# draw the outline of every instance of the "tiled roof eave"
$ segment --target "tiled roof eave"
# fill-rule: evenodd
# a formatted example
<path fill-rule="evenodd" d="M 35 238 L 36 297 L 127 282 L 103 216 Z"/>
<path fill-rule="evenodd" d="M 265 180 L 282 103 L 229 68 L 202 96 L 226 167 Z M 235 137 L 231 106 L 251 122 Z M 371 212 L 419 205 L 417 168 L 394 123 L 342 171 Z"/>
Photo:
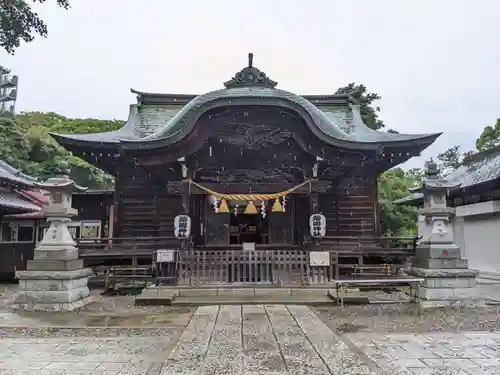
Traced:
<path fill-rule="evenodd" d="M 0 192 L 0 207 L 3 207 L 11 209 L 15 209 L 28 212 L 34 212 L 42 210 L 40 207 L 20 197 L 21 196 L 14 192 Z"/>

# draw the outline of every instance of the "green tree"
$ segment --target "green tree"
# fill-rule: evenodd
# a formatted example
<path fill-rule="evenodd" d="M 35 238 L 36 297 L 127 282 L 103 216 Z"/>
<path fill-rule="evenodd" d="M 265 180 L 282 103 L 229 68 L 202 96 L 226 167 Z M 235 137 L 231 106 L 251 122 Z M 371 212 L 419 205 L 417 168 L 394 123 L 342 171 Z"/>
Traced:
<path fill-rule="evenodd" d="M 494 147 L 500 144 L 500 117 L 496 122 L 494 126 L 489 125 L 485 127 L 483 131 L 479 137 L 476 141 L 476 147 L 478 151 L 484 151 Z"/>
<path fill-rule="evenodd" d="M 456 145 L 452 147 L 441 153 L 437 155 L 437 159 L 439 160 L 441 168 L 446 170 L 451 169 L 453 170 L 458 168 L 462 164 L 463 160 L 463 156 L 460 151 L 460 145 Z"/>
<path fill-rule="evenodd" d="M 38 14 L 32 10 L 32 5 L 29 3 L 44 3 L 48 0 L 0 0 L 0 46 L 5 49 L 8 53 L 13 54 L 23 41 L 27 43 L 32 42 L 37 35 L 47 37 L 47 26 L 40 18 Z M 50 0 L 56 2 L 59 6 L 68 9 L 70 5 L 68 0 Z"/>
<path fill-rule="evenodd" d="M 474 153 L 474 151 L 461 152 L 460 145 L 456 145 L 449 148 L 443 152 L 437 155 L 437 161 L 433 161 L 437 164 L 441 174 L 445 176 L 460 167 L 468 157 Z M 428 163 L 431 162 L 432 158 L 425 162 L 425 167 L 427 167 Z M 424 173 L 424 169 L 421 172 L 422 176 Z"/>
<path fill-rule="evenodd" d="M 0 159 L 4 160 L 13 166 L 27 173 L 43 180 L 54 175 L 58 162 L 65 159 L 71 166 L 71 177 L 78 183 L 92 189 L 108 187 L 113 181 L 112 177 L 99 169 L 72 155 L 62 147 L 50 136 L 48 132 L 67 133 L 84 133 L 109 131 L 119 129 L 125 122 L 116 120 L 111 121 L 91 119 L 70 119 L 54 113 L 29 112 L 14 116 L 8 116 L 0 119 L 0 133 L 2 137 L 0 141 Z"/>
<path fill-rule="evenodd" d="M 410 188 L 417 186 L 418 181 L 413 175 L 406 172 L 400 168 L 395 168 L 384 173 L 379 176 L 378 191 L 379 215 L 382 234 L 390 236 L 413 236 L 417 234 L 417 210 L 415 207 L 403 205 L 394 205 L 393 201 L 407 196 Z"/>
<path fill-rule="evenodd" d="M 382 98 L 379 94 L 368 92 L 366 86 L 352 82 L 346 86 L 338 89 L 336 93 L 339 94 L 343 94 L 352 93 L 353 98 L 359 103 L 362 117 L 365 124 L 369 127 L 375 130 L 381 129 L 385 127 L 385 124 L 378 117 L 380 110 L 380 108 L 373 103 Z M 395 129 L 390 131 L 395 132 Z"/>

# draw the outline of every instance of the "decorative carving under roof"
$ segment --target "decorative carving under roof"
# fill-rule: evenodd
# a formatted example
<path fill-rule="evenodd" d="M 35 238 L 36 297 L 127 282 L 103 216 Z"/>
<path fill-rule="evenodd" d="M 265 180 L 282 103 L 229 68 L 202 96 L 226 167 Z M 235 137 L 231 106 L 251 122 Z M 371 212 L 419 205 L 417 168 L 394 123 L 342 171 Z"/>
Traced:
<path fill-rule="evenodd" d="M 253 53 L 248 53 L 248 66 L 244 68 L 239 72 L 230 80 L 224 83 L 225 88 L 230 88 L 245 87 L 254 86 L 272 88 L 276 87 L 277 83 L 271 79 L 263 72 L 257 68 L 253 67 Z"/>

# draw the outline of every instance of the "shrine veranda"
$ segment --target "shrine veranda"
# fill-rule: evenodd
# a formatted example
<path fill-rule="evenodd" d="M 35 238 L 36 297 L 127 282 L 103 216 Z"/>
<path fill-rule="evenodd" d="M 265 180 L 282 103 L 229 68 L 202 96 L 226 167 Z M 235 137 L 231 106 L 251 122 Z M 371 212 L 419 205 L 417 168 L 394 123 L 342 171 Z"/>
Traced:
<path fill-rule="evenodd" d="M 363 122 L 359 106 L 349 94 L 321 95 L 298 95 L 275 88 L 278 84 L 254 66 L 250 55 L 248 65 L 223 84 L 225 88 L 200 95 L 162 94 L 131 91 L 137 95 L 137 103 L 130 106 L 129 117 L 125 125 L 117 131 L 80 135 L 51 134 L 59 143 L 75 155 L 115 176 L 115 193 L 110 212 L 109 237 L 96 242 L 80 244 L 80 254 L 88 264 L 115 263 L 121 259 L 131 259 L 133 265 L 150 264 L 156 250 L 177 249 L 169 271 L 165 273 L 165 284 L 264 282 L 274 284 L 324 282 L 351 273 L 355 265 L 385 263 L 388 256 L 395 264 L 413 254 L 415 242 L 410 239 L 382 238 L 380 234 L 377 210 L 377 175 L 416 156 L 436 140 L 439 134 L 416 135 L 380 132 L 368 128 Z"/>

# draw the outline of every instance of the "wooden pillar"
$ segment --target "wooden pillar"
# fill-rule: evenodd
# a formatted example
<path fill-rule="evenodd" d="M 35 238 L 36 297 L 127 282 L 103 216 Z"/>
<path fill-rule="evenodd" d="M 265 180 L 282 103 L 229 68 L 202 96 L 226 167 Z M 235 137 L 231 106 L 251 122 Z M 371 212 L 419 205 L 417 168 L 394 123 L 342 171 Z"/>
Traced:
<path fill-rule="evenodd" d="M 182 189 L 182 194 L 181 196 L 183 211 L 184 214 L 190 216 L 190 211 L 191 195 L 190 193 L 191 187 L 190 183 L 184 183 Z M 192 178 L 192 168 L 190 168 L 185 157 L 179 159 L 180 164 L 182 169 L 182 178 L 188 181 Z M 186 250 L 192 250 L 192 226 L 190 236 L 182 241 L 182 248 Z M 191 226 L 196 225 L 192 217 L 191 219 Z"/>
<path fill-rule="evenodd" d="M 319 198 L 319 194 L 317 193 L 310 193 L 309 197 L 310 199 L 310 215 L 313 214 L 320 213 Z"/>
<path fill-rule="evenodd" d="M 319 205 L 319 197 L 318 193 L 313 193 L 311 190 L 309 193 L 309 214 L 307 219 L 308 227 L 308 232 L 307 230 L 309 240 L 314 244 L 318 245 L 318 240 L 312 239 L 310 235 L 309 222 L 309 218 L 311 214 L 319 213 L 320 206 Z M 317 181 L 317 177 L 319 169 L 319 165 L 320 159 L 316 157 L 316 162 L 312 165 L 304 168 L 304 176 L 310 180 L 311 184 L 316 181 Z"/>
<path fill-rule="evenodd" d="M 124 161 L 125 155 L 124 151 L 120 152 L 120 156 L 118 162 L 118 170 L 115 177 L 115 186 L 114 190 L 113 203 L 110 208 L 110 212 L 109 237 L 119 237 L 121 231 L 120 224 L 120 209 L 122 192 L 124 180 L 123 175 L 125 168 L 125 163 Z M 113 221 L 111 223 L 111 211 L 113 211 L 112 218 Z"/>
<path fill-rule="evenodd" d="M 108 204 L 109 211 L 108 220 L 108 237 L 114 237 L 114 227 L 115 213 L 114 204 Z"/>
<path fill-rule="evenodd" d="M 373 234 L 378 237 L 382 235 L 381 232 L 379 217 L 379 213 L 378 194 L 378 179 L 376 174 L 374 177 L 374 184 L 372 192 L 373 196 L 373 229 L 374 233 Z"/>

